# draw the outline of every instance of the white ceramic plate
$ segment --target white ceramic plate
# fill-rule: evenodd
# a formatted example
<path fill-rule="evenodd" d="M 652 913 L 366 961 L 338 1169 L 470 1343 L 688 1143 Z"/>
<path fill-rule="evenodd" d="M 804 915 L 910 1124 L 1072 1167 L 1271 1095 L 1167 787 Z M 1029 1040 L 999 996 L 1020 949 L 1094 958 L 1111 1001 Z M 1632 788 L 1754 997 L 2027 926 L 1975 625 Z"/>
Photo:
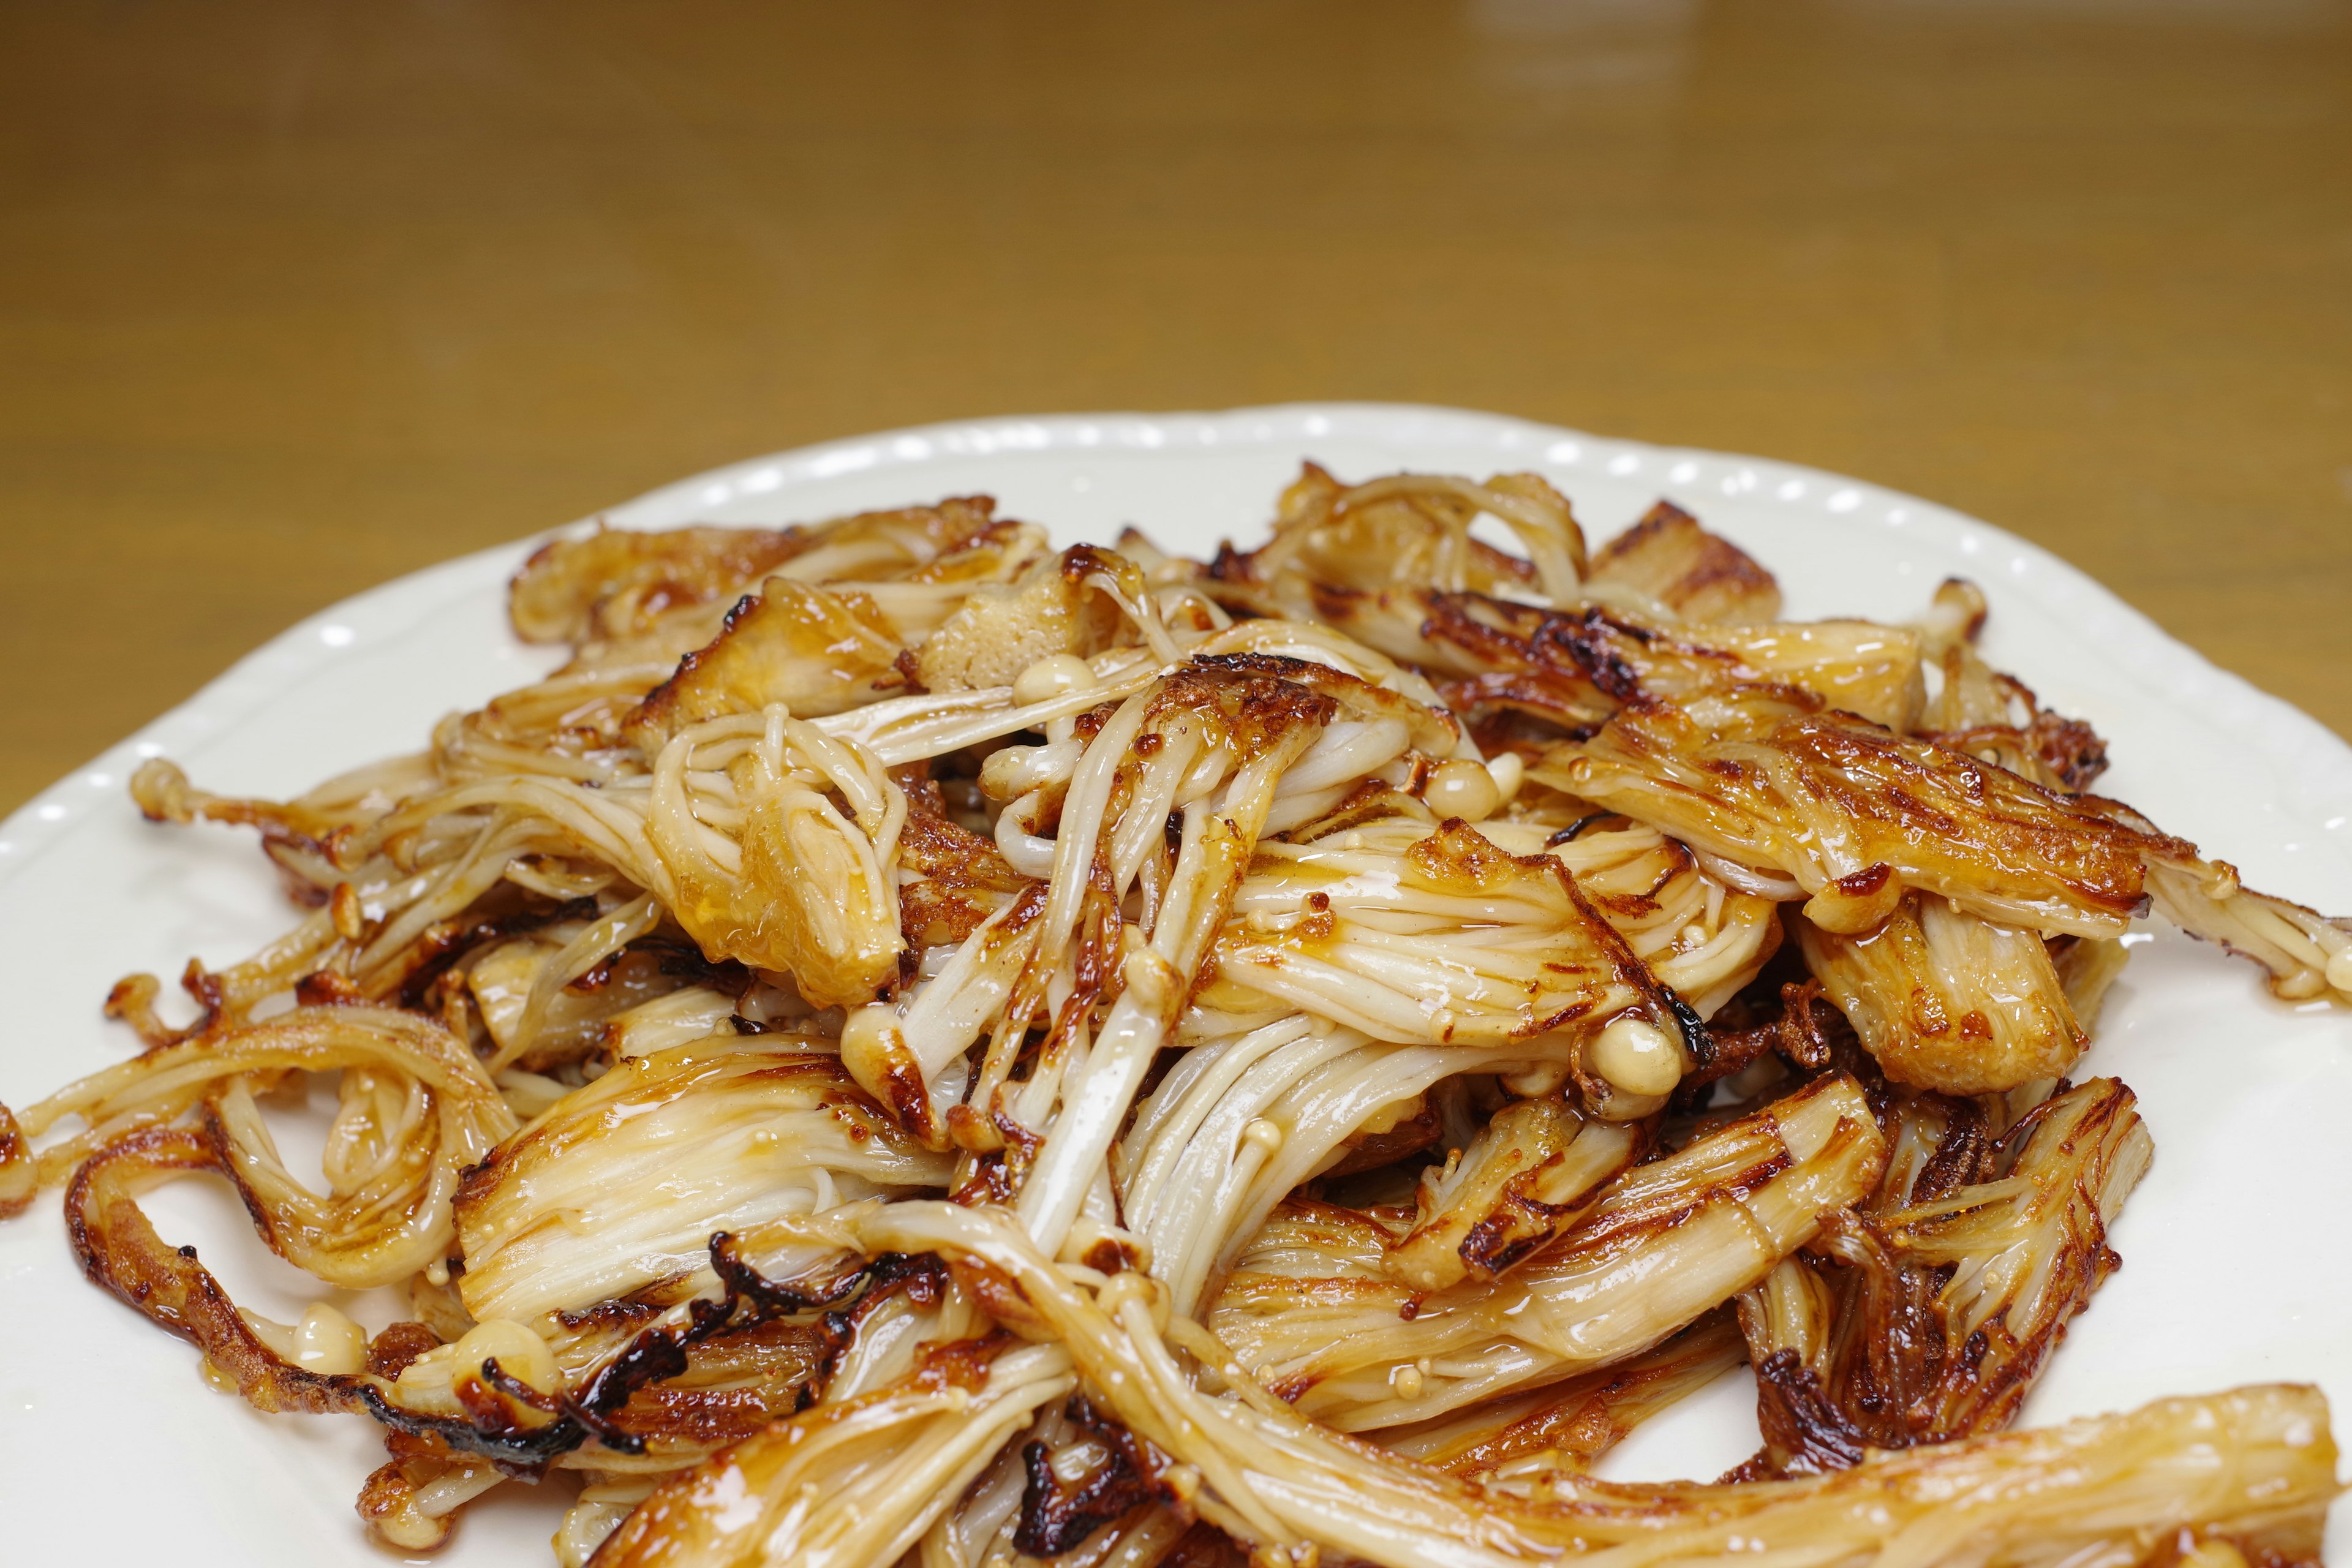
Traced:
<path fill-rule="evenodd" d="M 1913 616 L 1946 574 L 1972 576 L 1990 595 L 1989 655 L 2108 737 L 2114 766 L 2100 786 L 2242 867 L 2250 883 L 2333 912 L 2352 911 L 2352 750 L 2301 713 L 2213 667 L 2058 559 L 1997 529 L 1920 500 L 1783 463 L 1619 442 L 1485 415 L 1401 405 L 1293 405 L 1203 416 L 1087 416 L 987 421 L 875 436 L 744 463 L 669 487 L 605 514 L 618 527 L 802 520 L 981 490 L 1069 542 L 1110 539 L 1128 521 L 1189 552 L 1261 531 L 1276 492 L 1308 455 L 1350 479 L 1399 468 L 1542 471 L 1571 497 L 1590 538 L 1605 539 L 1663 494 L 1736 541 L 1780 575 L 1790 616 Z M 272 874 L 246 835 L 144 825 L 122 788 L 141 756 L 168 753 L 215 790 L 289 795 L 352 764 L 420 745 L 436 717 L 535 678 L 551 657 L 511 639 L 502 588 L 529 542 L 469 556 L 375 589 L 303 623 L 0 825 L 0 957 L 12 1005 L 0 1032 L 0 1100 L 20 1106 L 131 1048 L 98 1005 L 121 973 L 240 959 L 289 923 Z M 2085 1072 L 2116 1073 L 2137 1089 L 2158 1156 L 2112 1238 L 2127 1262 L 2077 1322 L 2024 1417 L 2032 1425 L 2258 1380 L 2305 1379 L 2352 1396 L 2352 1274 L 2336 1215 L 2352 1190 L 2352 1145 L 2340 1119 L 2352 1096 L 2352 1027 L 2342 1012 L 2272 1001 L 2252 967 L 2168 932 L 2148 932 L 2112 998 Z M 351 1508 L 360 1480 L 383 1456 L 366 1421 L 261 1415 L 200 1382 L 194 1354 L 79 1278 L 52 1194 L 0 1233 L 0 1521 L 13 1561 L 117 1563 L 163 1545 L 195 1565 L 381 1563 Z M 265 1253 L 222 1193 L 180 1183 L 148 1205 L 167 1238 L 195 1241 L 243 1305 L 285 1320 L 314 1285 Z M 1712 1477 L 1753 1451 L 1752 1387 L 1742 1372 L 1637 1435 L 1605 1468 L 1625 1478 Z M 542 1564 L 567 1486 L 501 1488 L 469 1511 L 441 1563 Z M 374 1329 L 391 1317 L 388 1302 L 346 1300 Z"/>

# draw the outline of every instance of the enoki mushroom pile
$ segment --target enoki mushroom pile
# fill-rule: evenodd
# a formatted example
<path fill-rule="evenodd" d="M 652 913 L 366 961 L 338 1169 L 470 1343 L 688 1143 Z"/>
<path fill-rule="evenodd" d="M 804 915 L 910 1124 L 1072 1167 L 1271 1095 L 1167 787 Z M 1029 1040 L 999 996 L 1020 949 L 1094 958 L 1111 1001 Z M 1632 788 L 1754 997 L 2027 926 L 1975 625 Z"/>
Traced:
<path fill-rule="evenodd" d="M 1308 466 L 1257 549 L 1186 561 L 1137 535 L 1063 551 L 979 497 L 775 531 L 597 531 L 540 550 L 512 584 L 516 631 L 572 651 L 552 677 L 439 724 L 428 747 L 280 803 L 214 796 L 158 760 L 131 786 L 150 818 L 252 826 L 305 914 L 248 962 L 184 977 L 200 1015 L 175 1027 L 143 974 L 108 1001 L 145 1048 L 0 1122 L 0 1209 L 58 1186 L 89 1276 L 202 1352 L 205 1374 L 257 1405 L 379 1422 L 389 1458 L 359 1486 L 358 1511 L 393 1546 L 436 1547 L 481 1493 L 516 1482 L 576 1490 L 553 1552 L 577 1564 L 1012 1565 L 1669 1563 L 1752 1552 L 1777 1564 L 2281 1563 L 2315 1559 L 2336 1453 L 2314 1388 L 2256 1386 L 2033 1432 L 2007 1430 L 2064 1332 L 2117 1261 L 2105 1238 L 2153 1151 L 2123 1083 L 2072 1080 L 2136 917 L 2153 912 L 2263 965 L 2281 997 L 2352 1002 L 2352 926 L 2264 895 L 2092 785 L 2105 748 L 1978 654 L 1984 596 L 1948 581 L 1911 623 L 1783 622 L 1771 574 L 1669 504 L 1596 551 L 1542 478 L 1396 475 L 1350 486 Z M 323 1299 L 289 1324 L 239 1310 L 200 1259 L 154 1233 L 140 1194 L 192 1173 L 233 1185 L 266 1246 L 334 1289 L 400 1289 L 410 1310 L 371 1334 Z M 1635 1487 L 1594 1479 L 1591 1464 L 1634 1426 L 1743 1361 L 1756 1367 L 1762 1448 L 1718 1482 Z M 269 1130 L 274 1104 L 316 1078 L 335 1098 L 322 1171 L 289 1170 Z"/>

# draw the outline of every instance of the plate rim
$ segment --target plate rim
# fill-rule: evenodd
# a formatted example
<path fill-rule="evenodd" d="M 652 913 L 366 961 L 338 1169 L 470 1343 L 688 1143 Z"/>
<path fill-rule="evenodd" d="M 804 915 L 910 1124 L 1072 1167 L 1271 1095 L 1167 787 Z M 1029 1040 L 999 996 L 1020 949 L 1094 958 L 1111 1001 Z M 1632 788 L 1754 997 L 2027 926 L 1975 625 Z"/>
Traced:
<path fill-rule="evenodd" d="M 2276 768 L 2281 794 L 2298 813 L 2326 799 L 2352 799 L 2352 744 L 2298 708 L 2207 658 L 2084 571 L 2035 542 L 1949 506 L 1843 474 L 1780 459 L 1599 435 L 1491 412 L 1438 405 L 1367 401 L 1313 401 L 1163 413 L 1120 411 L 997 416 L 939 422 L 846 437 L 740 459 L 665 483 L 587 516 L 406 573 L 312 612 L 243 656 L 192 695 L 35 794 L 0 823 L 0 889 L 89 818 L 92 792 L 117 792 L 140 760 L 172 752 L 166 736 L 192 742 L 328 666 L 359 640 L 348 622 L 412 622 L 439 605 L 436 584 L 602 524 L 627 528 L 668 512 L 676 527 L 698 507 L 716 507 L 856 472 L 918 468 L 937 458 L 1101 452 L 1166 455 L 1328 439 L 1481 445 L 1551 468 L 1622 479 L 1654 473 L 1662 483 L 1713 488 L 1744 506 L 1764 505 L 1917 536 L 2000 568 L 2003 594 L 2019 594 L 2096 641 L 2133 644 L 2133 657 L 2113 661 L 2117 673 L 2142 690 L 2258 751 Z"/>

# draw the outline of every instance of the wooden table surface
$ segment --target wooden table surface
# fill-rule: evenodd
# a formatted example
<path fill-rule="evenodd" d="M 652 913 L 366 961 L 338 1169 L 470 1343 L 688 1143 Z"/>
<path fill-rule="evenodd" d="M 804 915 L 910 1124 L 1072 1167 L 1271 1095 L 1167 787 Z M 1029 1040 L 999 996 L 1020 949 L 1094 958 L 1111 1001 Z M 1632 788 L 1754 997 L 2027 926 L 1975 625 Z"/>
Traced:
<path fill-rule="evenodd" d="M 1936 498 L 2044 542 L 2216 658 L 2352 733 L 2352 6 L 2334 0 L 1478 0 L 1472 4 L 1044 5 L 23 4 L 0 6 L 0 808 L 15 805 L 301 616 L 390 575 L 572 517 L 718 461 L 880 426 L 993 413 L 1353 398 L 1459 403 L 1621 435 L 1795 458 Z"/>

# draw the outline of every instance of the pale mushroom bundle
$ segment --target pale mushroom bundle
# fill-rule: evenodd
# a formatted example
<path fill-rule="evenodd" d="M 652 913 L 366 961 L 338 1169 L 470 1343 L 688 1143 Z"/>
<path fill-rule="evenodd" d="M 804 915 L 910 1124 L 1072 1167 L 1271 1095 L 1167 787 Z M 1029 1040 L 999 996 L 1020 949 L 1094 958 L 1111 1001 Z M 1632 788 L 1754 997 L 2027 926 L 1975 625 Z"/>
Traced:
<path fill-rule="evenodd" d="M 1670 504 L 1596 551 L 1542 478 L 1396 475 L 1349 487 L 1310 465 L 1257 550 L 1189 562 L 1139 536 L 1061 551 L 980 497 L 776 531 L 598 531 L 541 549 L 513 582 L 515 629 L 572 652 L 554 676 L 438 725 L 428 747 L 279 804 L 208 795 L 159 760 L 132 783 L 149 817 L 253 826 L 306 914 L 247 963 L 184 977 L 201 1016 L 173 1027 L 143 974 L 109 998 L 145 1050 L 0 1122 L 0 1213 L 57 1184 L 89 1277 L 202 1352 L 205 1374 L 263 1409 L 352 1413 L 382 1423 L 390 1458 L 359 1488 L 360 1514 L 399 1549 L 439 1545 L 471 1499 L 509 1481 L 577 1487 L 553 1552 L 562 1564 L 1130 1568 L 1227 1563 L 1471 1568 L 1583 1558 L 1649 1565 L 1756 1552 L 1776 1565 L 2314 1562 L 2336 1478 L 2326 1403 L 2307 1385 L 2255 1386 L 2032 1432 L 2006 1428 L 2115 1260 L 2105 1236 L 2153 1153 L 2123 1084 L 2072 1081 L 2134 918 L 2152 911 L 2263 963 L 2281 997 L 2352 1003 L 2352 926 L 2263 895 L 2091 785 L 2103 744 L 1977 654 L 1984 598 L 1954 580 L 1909 624 L 1783 622 L 1771 574 Z M 231 1183 L 268 1247 L 334 1289 L 402 1288 L 412 1311 L 372 1335 L 322 1300 L 290 1325 L 246 1313 L 137 1206 L 142 1189 L 196 1172 Z M 1590 1467 L 1634 1426 L 1745 1360 L 1757 1368 L 1762 1450 L 1717 1483 L 1610 1484 Z M 325 1074 L 339 1105 L 316 1180 L 288 1169 L 268 1125 L 276 1090 Z"/>

